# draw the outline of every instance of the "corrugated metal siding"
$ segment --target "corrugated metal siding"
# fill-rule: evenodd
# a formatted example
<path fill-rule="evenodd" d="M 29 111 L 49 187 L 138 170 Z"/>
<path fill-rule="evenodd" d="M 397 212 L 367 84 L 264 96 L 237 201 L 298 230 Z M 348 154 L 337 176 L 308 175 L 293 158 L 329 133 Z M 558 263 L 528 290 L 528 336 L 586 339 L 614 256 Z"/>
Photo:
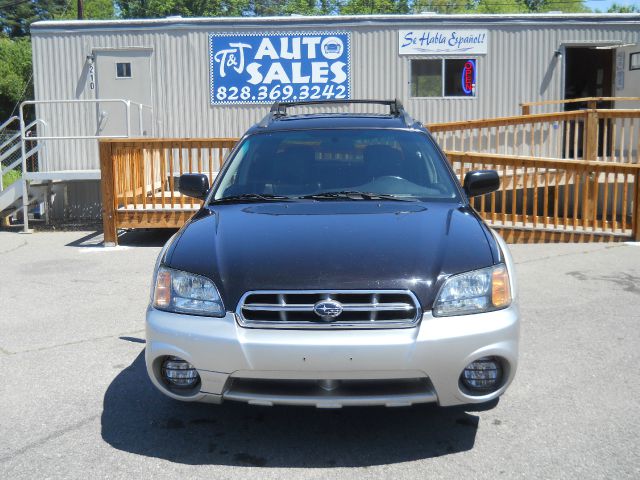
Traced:
<path fill-rule="evenodd" d="M 404 23 L 398 25 L 365 23 L 332 24 L 329 29 L 352 31 L 352 98 L 400 98 L 414 117 L 426 123 L 519 114 L 519 102 L 558 99 L 562 97 L 563 61 L 553 54 L 563 43 L 611 41 L 634 43 L 638 41 L 638 24 L 607 24 L 581 26 L 573 24 L 533 25 L 438 23 L 440 28 L 487 28 L 489 32 L 488 54 L 479 57 L 477 98 L 409 99 L 410 58 L 398 55 L 398 29 L 434 27 L 425 19 L 414 24 Z M 85 30 L 52 32 L 33 30 L 34 76 L 36 99 L 93 98 L 95 92 L 88 89 L 86 57 L 96 48 L 152 47 L 154 51 L 152 58 L 153 104 L 157 136 L 170 137 L 237 137 L 263 116 L 268 109 L 267 105 L 210 106 L 209 98 L 208 32 L 258 31 L 279 33 L 284 29 L 265 22 L 264 27 L 219 25 L 177 29 L 158 27 L 128 31 L 124 29 L 97 31 Z M 50 142 L 42 158 L 43 170 L 98 169 L 96 141 Z M 89 108 L 41 108 L 39 113 L 50 122 L 48 134 L 84 134 L 95 130 L 95 114 Z M 288 25 L 286 31 L 321 31 L 321 27 L 304 25 L 297 27 Z"/>

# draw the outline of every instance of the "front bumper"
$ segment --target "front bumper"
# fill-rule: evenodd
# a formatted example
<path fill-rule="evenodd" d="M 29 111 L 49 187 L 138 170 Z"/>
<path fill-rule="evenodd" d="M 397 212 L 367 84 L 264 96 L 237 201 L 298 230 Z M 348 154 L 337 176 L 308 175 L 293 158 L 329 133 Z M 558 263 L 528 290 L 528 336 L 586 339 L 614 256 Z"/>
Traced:
<path fill-rule="evenodd" d="M 362 330 L 293 330 L 253 329 L 240 327 L 232 312 L 222 319 L 169 313 L 149 308 L 146 323 L 147 346 L 145 356 L 149 376 L 156 387 L 168 396 L 180 400 L 218 403 L 225 399 L 265 405 L 282 404 L 314 405 L 318 407 L 335 408 L 347 405 L 378 405 L 397 406 L 436 401 L 441 406 L 486 402 L 498 397 L 505 391 L 515 375 L 518 354 L 519 316 L 517 304 L 506 309 L 482 314 L 437 318 L 426 312 L 417 327 L 404 329 Z M 495 356 L 503 359 L 504 379 L 500 389 L 486 395 L 468 395 L 459 385 L 460 374 L 466 365 L 479 357 Z M 171 389 L 162 381 L 160 373 L 163 358 L 169 355 L 179 357 L 195 365 L 202 379 L 195 389 L 188 391 Z M 328 388 L 317 388 L 323 380 Z"/>

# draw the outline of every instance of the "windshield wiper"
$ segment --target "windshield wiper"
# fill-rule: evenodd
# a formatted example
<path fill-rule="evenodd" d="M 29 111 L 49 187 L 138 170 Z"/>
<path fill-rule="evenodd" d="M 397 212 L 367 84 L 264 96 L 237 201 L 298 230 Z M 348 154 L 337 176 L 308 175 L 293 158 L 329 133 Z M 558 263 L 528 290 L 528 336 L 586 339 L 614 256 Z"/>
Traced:
<path fill-rule="evenodd" d="M 303 199 L 314 199 L 318 200 L 329 199 L 371 200 L 381 200 L 404 201 L 416 201 L 416 199 L 404 197 L 392 194 L 384 194 L 371 192 L 353 191 L 328 191 L 297 197 Z"/>
<path fill-rule="evenodd" d="M 249 201 L 253 202 L 268 201 L 274 201 L 291 200 L 291 197 L 281 195 L 267 194 L 263 194 L 247 193 L 243 194 L 233 195 L 214 200 L 213 199 L 211 203 L 217 204 L 221 203 L 234 202 L 242 202 Z"/>

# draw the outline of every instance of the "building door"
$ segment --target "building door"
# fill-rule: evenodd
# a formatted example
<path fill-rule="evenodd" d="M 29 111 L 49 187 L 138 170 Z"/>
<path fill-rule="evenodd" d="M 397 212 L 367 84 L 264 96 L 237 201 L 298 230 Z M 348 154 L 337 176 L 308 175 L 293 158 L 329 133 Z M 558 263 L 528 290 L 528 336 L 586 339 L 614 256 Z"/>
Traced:
<path fill-rule="evenodd" d="M 153 113 L 151 109 L 152 102 L 151 49 L 133 48 L 129 49 L 103 49 L 94 51 L 96 78 L 96 99 L 122 99 L 131 101 L 128 117 L 125 105 L 121 103 L 110 102 L 98 103 L 97 109 L 98 127 L 98 135 L 104 136 L 121 135 L 127 135 L 127 121 L 129 121 L 129 134 L 134 137 L 153 136 Z"/>
<path fill-rule="evenodd" d="M 565 99 L 571 99 L 589 97 L 613 97 L 614 48 L 590 47 L 566 47 L 565 52 Z M 587 108 L 587 104 L 583 102 L 564 104 L 567 111 Z M 578 131 L 577 146 L 578 150 L 577 155 L 582 156 L 583 145 L 582 130 Z M 576 133 L 572 130 L 568 144 L 570 149 L 569 157 L 573 157 L 574 136 Z M 612 108 L 612 102 L 608 101 L 596 103 L 596 108 Z M 604 128 L 599 128 L 599 149 L 602 149 Z M 602 150 L 597 154 L 602 155 Z M 606 143 L 610 146 L 610 140 Z"/>

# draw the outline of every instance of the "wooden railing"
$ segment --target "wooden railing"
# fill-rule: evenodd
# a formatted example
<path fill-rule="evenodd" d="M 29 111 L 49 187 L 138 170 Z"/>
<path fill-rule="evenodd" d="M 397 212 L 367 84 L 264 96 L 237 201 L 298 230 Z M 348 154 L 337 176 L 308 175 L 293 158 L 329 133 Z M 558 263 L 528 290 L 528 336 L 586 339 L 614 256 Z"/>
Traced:
<path fill-rule="evenodd" d="M 496 169 L 501 177 L 500 191 L 472 199 L 473 206 L 492 227 L 496 229 L 511 243 L 545 241 L 579 242 L 590 241 L 640 240 L 640 229 L 637 221 L 640 216 L 640 165 L 605 162 L 588 162 L 576 160 L 542 159 L 527 157 L 509 157 L 501 155 L 449 151 L 447 155 L 461 181 L 468 171 L 482 169 Z"/>
<path fill-rule="evenodd" d="M 560 106 L 571 105 L 575 105 L 580 106 L 580 104 L 585 105 L 587 109 L 596 109 L 598 104 L 604 102 L 622 102 L 634 104 L 634 108 L 640 108 L 640 97 L 585 97 L 581 98 L 558 100 L 539 101 L 531 102 L 525 102 L 520 104 L 522 115 L 528 115 L 532 113 L 532 107 L 545 106 L 553 106 L 556 108 Z"/>
<path fill-rule="evenodd" d="M 640 240 L 638 221 L 640 214 L 638 139 L 637 130 L 640 114 L 638 110 L 589 110 L 429 125 L 462 181 L 466 172 L 475 169 L 496 169 L 501 177 L 501 190 L 473 200 L 474 208 L 510 242 L 555 241 L 595 241 Z M 207 139 L 144 139 L 100 140 L 100 148 L 105 244 L 117 244 L 117 229 L 181 227 L 201 205 L 199 201 L 179 195 L 177 182 L 180 174 L 190 172 L 206 173 L 212 183 L 228 153 L 238 140 L 231 138 Z"/>
<path fill-rule="evenodd" d="M 212 139 L 100 139 L 100 159 L 102 182 L 103 217 L 105 244 L 117 244 L 117 228 L 177 228 L 183 225 L 201 205 L 199 201 L 181 195 L 178 190 L 178 178 L 183 173 L 206 173 L 211 183 L 217 174 L 230 149 L 235 145 L 238 139 L 220 138 Z"/>
<path fill-rule="evenodd" d="M 592 109 L 544 114 L 537 114 L 458 122 L 452 122 L 426 125 L 443 149 L 447 151 L 466 151 L 515 156 L 525 156 L 548 159 L 565 159 L 629 163 L 640 163 L 639 139 L 640 135 L 640 110 L 596 110 Z"/>

